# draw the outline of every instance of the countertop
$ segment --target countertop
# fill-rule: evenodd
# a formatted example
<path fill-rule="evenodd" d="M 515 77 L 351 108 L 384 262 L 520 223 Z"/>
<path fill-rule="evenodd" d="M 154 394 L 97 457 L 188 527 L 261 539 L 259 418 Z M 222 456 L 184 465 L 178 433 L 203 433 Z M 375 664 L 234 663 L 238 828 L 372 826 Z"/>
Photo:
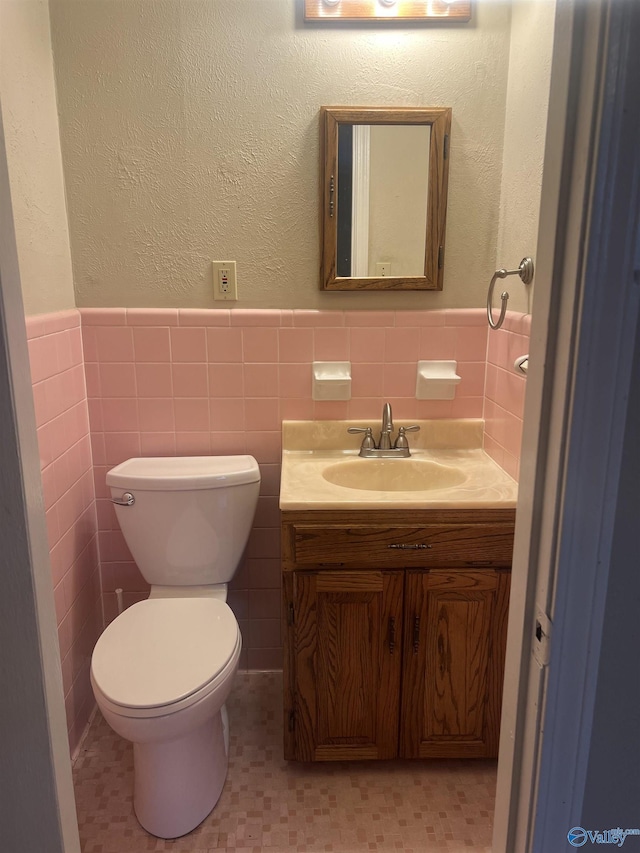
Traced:
<path fill-rule="evenodd" d="M 384 460 L 385 465 L 400 466 L 411 460 L 420 461 L 425 460 L 462 471 L 465 479 L 460 484 L 444 488 L 406 491 L 383 491 L 358 489 L 331 484 L 323 476 L 323 472 L 344 460 L 364 466 L 380 461 L 358 457 L 361 436 L 348 435 L 348 426 L 372 426 L 375 436 L 380 424 L 345 421 L 283 421 L 283 453 L 280 498 L 280 510 L 391 509 L 427 509 L 514 508 L 517 501 L 517 483 L 498 466 L 482 449 L 482 420 L 440 420 L 435 421 L 416 421 L 421 427 L 420 433 L 410 433 L 411 458 Z M 396 426 L 405 424 L 398 420 Z"/>

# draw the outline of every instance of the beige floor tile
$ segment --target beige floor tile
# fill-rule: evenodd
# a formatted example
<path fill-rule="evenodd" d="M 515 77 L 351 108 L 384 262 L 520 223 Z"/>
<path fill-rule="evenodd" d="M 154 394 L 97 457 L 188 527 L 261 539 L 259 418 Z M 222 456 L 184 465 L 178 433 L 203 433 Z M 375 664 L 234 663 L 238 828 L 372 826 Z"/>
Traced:
<path fill-rule="evenodd" d="M 171 851 L 175 853 L 212 853 L 225 850 L 237 853 L 417 853 L 490 853 L 496 765 L 493 761 L 403 761 L 297 764 L 282 760 L 281 719 L 282 676 L 277 673 L 240 673 L 228 703 L 231 723 L 231 745 L 229 774 L 219 802 L 210 816 L 190 834 L 174 841 L 151 838 L 136 822 L 131 799 L 133 771 L 132 746 L 115 735 L 99 715 L 95 717 L 74 767 L 74 780 L 83 853 L 142 853 L 146 851 Z"/>

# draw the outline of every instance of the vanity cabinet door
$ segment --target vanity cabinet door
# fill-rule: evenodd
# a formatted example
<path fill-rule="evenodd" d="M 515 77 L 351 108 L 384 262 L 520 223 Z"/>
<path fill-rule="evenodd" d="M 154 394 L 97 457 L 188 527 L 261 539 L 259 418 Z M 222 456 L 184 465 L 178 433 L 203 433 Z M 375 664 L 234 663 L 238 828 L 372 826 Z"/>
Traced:
<path fill-rule="evenodd" d="M 443 570 L 407 571 L 405 594 L 404 660 L 400 754 L 404 757 L 497 757 L 499 733 L 510 576 L 507 570 Z"/>
<path fill-rule="evenodd" d="M 397 755 L 402 641 L 402 609 L 403 573 L 390 571 L 341 571 L 294 573 L 294 648 L 296 676 L 295 715 L 295 757 L 299 760 L 331 760 L 389 758 Z"/>

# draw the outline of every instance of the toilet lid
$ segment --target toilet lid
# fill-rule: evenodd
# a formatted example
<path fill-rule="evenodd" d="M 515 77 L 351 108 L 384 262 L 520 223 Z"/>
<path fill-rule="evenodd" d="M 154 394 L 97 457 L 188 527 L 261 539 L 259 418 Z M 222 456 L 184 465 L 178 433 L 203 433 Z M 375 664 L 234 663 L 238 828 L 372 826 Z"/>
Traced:
<path fill-rule="evenodd" d="M 217 676 L 229 662 L 238 643 L 239 630 L 234 614 L 225 602 L 215 599 L 184 598 L 180 599 L 150 599 L 134 604 L 108 626 L 98 640 L 92 656 L 92 676 L 99 689 L 113 703 L 129 707 L 152 708 L 177 702 L 196 692 Z"/>

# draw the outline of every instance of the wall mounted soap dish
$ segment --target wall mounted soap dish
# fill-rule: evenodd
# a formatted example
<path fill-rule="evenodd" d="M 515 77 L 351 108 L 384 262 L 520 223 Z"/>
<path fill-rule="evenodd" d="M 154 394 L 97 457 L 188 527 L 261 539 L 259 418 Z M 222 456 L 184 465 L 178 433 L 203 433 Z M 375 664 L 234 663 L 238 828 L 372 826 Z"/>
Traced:
<path fill-rule="evenodd" d="M 317 401 L 345 401 L 351 399 L 351 362 L 312 362 L 312 400 Z"/>
<path fill-rule="evenodd" d="M 462 379 L 456 372 L 457 362 L 453 360 L 446 360 L 442 361 L 418 361 L 416 385 L 416 398 L 420 400 L 450 400 L 454 398 L 456 387 Z"/>

